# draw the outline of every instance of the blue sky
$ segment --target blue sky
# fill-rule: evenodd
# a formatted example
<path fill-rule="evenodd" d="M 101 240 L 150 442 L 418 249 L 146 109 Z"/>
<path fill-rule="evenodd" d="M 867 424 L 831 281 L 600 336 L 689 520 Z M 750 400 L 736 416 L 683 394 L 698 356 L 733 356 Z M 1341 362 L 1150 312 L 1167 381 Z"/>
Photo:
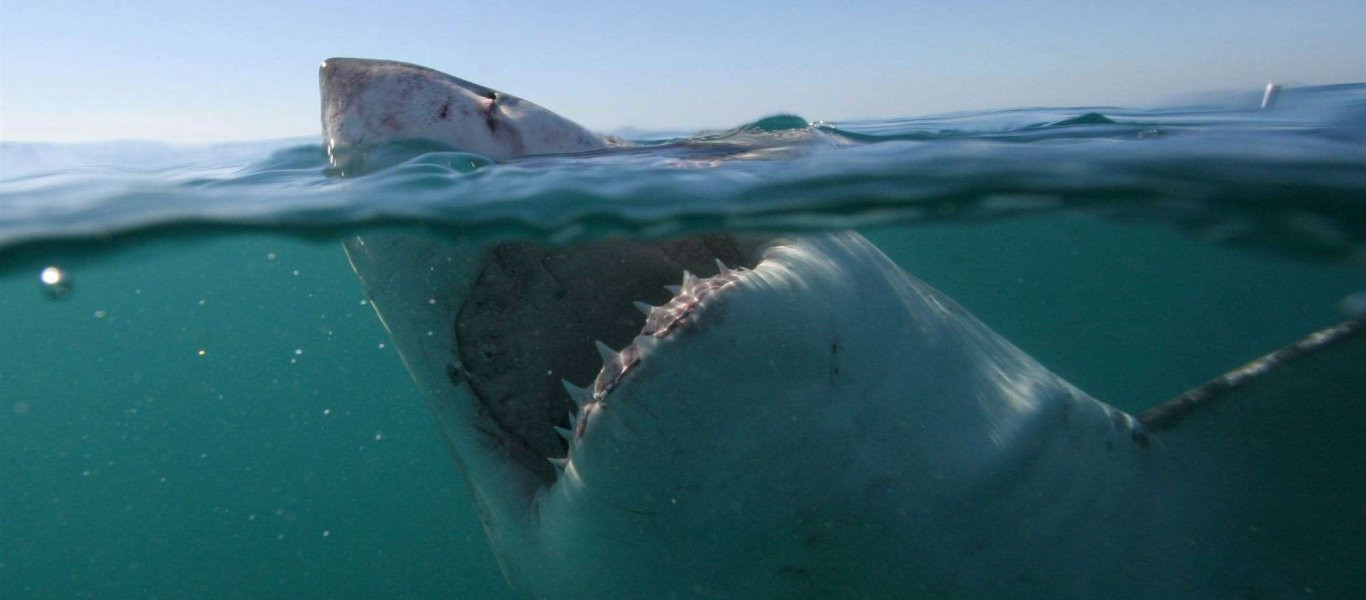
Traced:
<path fill-rule="evenodd" d="M 388 58 L 420 63 L 524 97 L 597 130 L 625 127 L 723 128 L 781 111 L 831 121 L 1002 107 L 1100 104 L 1144 106 L 1192 92 L 1260 88 L 1269 80 L 1311 84 L 1366 81 L 1366 3 L 1361 0 L 1074 2 L 892 2 L 847 0 L 842 2 L 587 2 L 377 0 L 279 3 L 275 1 L 0 0 L 0 139 L 62 141 L 137 138 L 187 142 L 314 135 L 318 132 L 316 67 L 327 56 Z"/>

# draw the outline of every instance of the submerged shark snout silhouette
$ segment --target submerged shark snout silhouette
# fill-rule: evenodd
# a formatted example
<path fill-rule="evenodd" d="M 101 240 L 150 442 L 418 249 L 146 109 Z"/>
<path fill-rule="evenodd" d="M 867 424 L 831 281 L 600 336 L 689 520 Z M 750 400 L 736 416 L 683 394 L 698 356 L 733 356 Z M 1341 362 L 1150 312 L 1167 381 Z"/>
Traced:
<path fill-rule="evenodd" d="M 789 598 L 1097 598 L 1338 596 L 1362 589 L 1363 475 L 1360 371 L 1366 363 L 1366 330 L 1358 320 L 1330 328 L 1134 418 L 1091 398 L 1034 361 L 940 293 L 906 273 L 856 232 L 790 236 L 708 234 L 668 240 L 606 239 L 571 247 L 509 242 L 486 248 L 434 234 L 365 234 L 345 244 L 356 273 L 443 429 L 509 583 L 528 597 Z M 387 61 L 330 58 L 321 69 L 323 136 L 335 159 L 348 160 L 386 141 L 427 139 L 502 161 L 533 154 L 596 150 L 615 144 L 532 103 L 419 66 Z"/>

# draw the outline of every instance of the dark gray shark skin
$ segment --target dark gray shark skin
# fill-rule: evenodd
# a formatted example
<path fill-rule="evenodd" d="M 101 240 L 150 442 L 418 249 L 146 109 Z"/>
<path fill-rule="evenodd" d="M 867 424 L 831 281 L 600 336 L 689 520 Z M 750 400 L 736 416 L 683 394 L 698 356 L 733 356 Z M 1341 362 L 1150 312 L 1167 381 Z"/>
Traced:
<path fill-rule="evenodd" d="M 352 266 L 442 428 L 509 583 L 531 598 L 1355 598 L 1366 592 L 1358 557 L 1366 555 L 1366 420 L 1361 417 L 1366 327 L 1355 319 L 1320 332 L 1135 417 L 1093 399 L 1040 365 L 937 291 L 901 270 L 866 239 L 851 231 L 791 236 L 702 235 L 668 240 L 606 239 L 570 247 L 508 242 L 484 248 L 439 233 L 368 233 L 345 244 Z M 598 137 L 570 149 L 536 140 L 580 139 L 582 127 L 521 99 L 491 128 L 483 116 L 434 129 L 432 118 L 465 102 L 487 114 L 507 95 L 424 68 L 388 61 L 330 59 L 321 70 L 324 137 L 342 155 L 361 153 L 382 129 L 393 139 L 428 139 L 507 157 L 602 148 L 613 142 Z M 517 131 L 516 144 L 496 137 L 498 131 Z"/>

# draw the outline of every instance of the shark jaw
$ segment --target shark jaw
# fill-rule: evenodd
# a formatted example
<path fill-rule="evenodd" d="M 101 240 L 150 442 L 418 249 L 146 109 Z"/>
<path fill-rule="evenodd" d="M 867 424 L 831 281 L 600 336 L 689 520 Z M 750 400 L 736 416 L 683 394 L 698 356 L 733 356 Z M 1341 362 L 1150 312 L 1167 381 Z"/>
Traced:
<path fill-rule="evenodd" d="M 472 250 L 446 240 L 371 237 L 348 244 L 348 253 L 400 352 L 440 421 L 508 581 L 528 597 L 628 597 L 639 594 L 686 597 L 903 597 L 913 589 L 940 596 L 980 597 L 1012 591 L 1013 576 L 981 580 L 971 574 L 993 563 L 1070 582 L 1097 593 L 1126 578 L 1105 565 L 1144 564 L 1172 555 L 1171 573 L 1187 568 L 1180 552 L 1159 546 L 1094 548 L 1085 537 L 1058 541 L 1054 523 L 1070 523 L 1086 531 L 1132 520 L 1182 543 L 1204 516 L 1194 504 L 1182 513 L 1154 512 L 1143 489 L 1162 479 L 1162 466 L 1136 441 L 1142 427 L 1057 378 L 934 290 L 908 276 L 864 238 L 849 232 L 752 241 L 707 236 L 671 242 L 606 241 L 568 249 L 519 244 Z M 1104 462 L 1078 460 L 1077 448 L 1116 449 Z M 631 307 L 641 297 L 648 316 Z"/>
<path fill-rule="evenodd" d="M 662 342 L 695 320 L 695 311 L 747 267 L 756 265 L 756 242 L 723 235 L 699 235 L 693 237 L 662 241 L 610 239 L 573 247 L 557 247 L 518 242 L 500 244 L 489 249 L 454 321 L 454 354 L 462 368 L 451 371 L 498 426 L 504 444 L 517 462 L 548 484 L 556 479 L 555 467 L 563 469 L 577 439 L 586 434 L 587 415 L 606 403 L 609 393 Z"/>
<path fill-rule="evenodd" d="M 943 547 L 970 547 L 977 533 L 941 532 L 943 519 L 1005 510 L 1058 518 L 1026 491 L 1012 497 L 1029 505 L 1004 507 L 977 498 L 983 486 L 1041 455 L 1052 471 L 1108 482 L 1114 491 L 1097 504 L 1119 503 L 1130 486 L 1128 468 L 1100 474 L 1065 457 L 1069 444 L 1035 446 L 1041 432 L 1068 418 L 1081 439 L 1133 446 L 1133 424 L 1056 378 L 929 287 L 906 277 L 882 254 L 854 233 L 769 240 L 755 245 L 752 264 L 690 266 L 666 301 L 633 318 L 629 342 L 602 344 L 591 384 L 567 386 L 556 395 L 562 404 L 565 454 L 515 460 L 521 467 L 551 458 L 554 479 L 519 491 L 529 496 L 515 525 L 489 528 L 496 547 L 520 547 L 521 556 L 505 556 L 504 569 L 515 586 L 537 597 L 624 595 L 647 588 L 690 597 L 809 597 L 823 594 L 887 598 L 955 569 Z M 992 538 L 980 552 L 1014 555 L 1017 539 L 1000 549 Z M 1001 449 L 1030 445 L 1029 458 Z M 895 573 L 879 573 L 878 565 L 902 564 Z M 1146 455 L 1125 453 L 1124 462 L 1143 462 Z M 480 280 L 465 303 L 478 303 Z M 493 417 L 505 428 L 513 419 Z M 539 295 L 521 298 L 535 306 Z"/>

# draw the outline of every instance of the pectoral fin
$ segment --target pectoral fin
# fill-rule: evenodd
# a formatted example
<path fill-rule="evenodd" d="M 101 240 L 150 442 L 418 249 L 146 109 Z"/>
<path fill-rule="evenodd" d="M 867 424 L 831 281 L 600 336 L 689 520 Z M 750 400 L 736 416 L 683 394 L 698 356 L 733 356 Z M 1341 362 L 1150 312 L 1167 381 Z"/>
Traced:
<path fill-rule="evenodd" d="M 1366 570 L 1360 569 L 1360 557 L 1366 556 L 1366 320 L 1356 318 L 1318 332 L 1182 394 L 1140 415 L 1140 419 L 1191 478 L 1182 485 L 1214 495 L 1232 518 L 1246 520 L 1228 530 L 1275 572 L 1268 576 L 1289 584 L 1288 593 L 1310 597 L 1366 597 Z"/>

